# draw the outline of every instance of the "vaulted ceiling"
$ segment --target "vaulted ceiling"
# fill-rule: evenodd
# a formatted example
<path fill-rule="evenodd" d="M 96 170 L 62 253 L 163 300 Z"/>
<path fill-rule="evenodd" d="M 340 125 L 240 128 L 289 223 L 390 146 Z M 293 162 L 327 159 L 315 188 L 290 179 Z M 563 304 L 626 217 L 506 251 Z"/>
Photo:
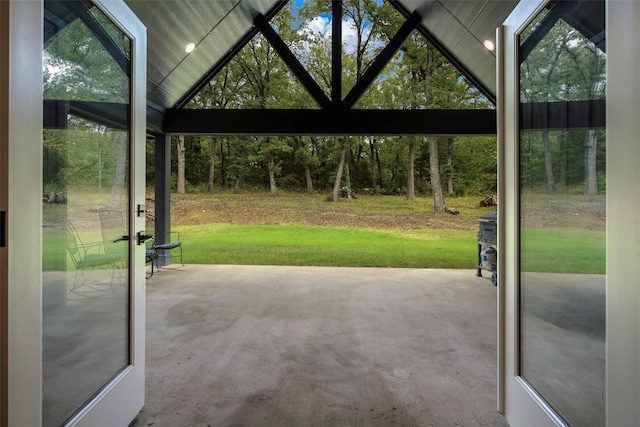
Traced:
<path fill-rule="evenodd" d="M 227 62 L 257 31 L 253 20 L 260 15 L 270 18 L 286 4 L 287 0 L 126 0 L 127 4 L 146 25 L 148 33 L 148 100 L 161 108 L 180 107 Z M 484 47 L 484 40 L 494 40 L 496 27 L 501 24 L 518 2 L 514 0 L 392 0 L 392 5 L 407 17 L 416 10 L 422 18 L 419 30 L 441 49 L 450 60 L 492 100 L 496 87 L 495 54 Z M 189 55 L 185 51 L 185 46 L 192 41 L 197 46 Z"/>

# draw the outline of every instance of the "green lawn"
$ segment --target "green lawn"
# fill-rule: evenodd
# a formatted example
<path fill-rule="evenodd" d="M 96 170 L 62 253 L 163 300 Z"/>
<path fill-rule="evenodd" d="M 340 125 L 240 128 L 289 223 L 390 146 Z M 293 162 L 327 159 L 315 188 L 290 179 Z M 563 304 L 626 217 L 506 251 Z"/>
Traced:
<path fill-rule="evenodd" d="M 299 225 L 236 225 L 215 224 L 211 225 L 185 226 L 175 228 L 181 235 L 186 263 L 205 264 L 241 264 L 274 265 L 388 267 L 425 268 L 475 268 L 477 256 L 476 232 L 464 230 L 436 230 L 384 231 L 350 228 L 307 226 Z"/>
<path fill-rule="evenodd" d="M 521 265 L 522 271 L 565 273 L 604 274 L 606 269 L 606 235 L 604 231 L 587 230 L 567 228 L 560 228 L 528 229 L 521 229 Z"/>
<path fill-rule="evenodd" d="M 461 214 L 457 216 L 434 214 L 431 205 L 422 201 L 410 202 L 401 197 L 367 196 L 350 202 L 328 203 L 322 197 L 284 196 L 275 198 L 257 195 L 233 195 L 219 194 L 213 197 L 206 195 L 176 197 L 175 204 L 186 214 L 203 214 L 194 218 L 200 224 L 175 226 L 173 230 L 181 233 L 185 262 L 189 264 L 226 264 L 430 268 L 450 268 L 473 269 L 477 267 L 477 217 L 491 209 L 478 209 L 475 197 L 452 199 L 452 205 L 460 208 Z M 522 271 L 604 274 L 605 270 L 605 231 L 568 228 L 532 228 L 522 228 Z M 67 263 L 67 237 L 64 229 L 44 227 L 43 269 L 56 270 Z M 404 226 L 396 229 L 364 228 L 359 224 L 372 224 L 372 219 L 400 215 Z M 229 219 L 237 222 L 239 214 L 255 222 L 230 224 L 220 217 L 226 212 Z M 83 233 L 83 240 L 100 241 L 99 231 L 95 230 L 91 234 Z M 338 218 L 338 222 L 328 225 L 321 225 L 325 218 Z M 351 220 L 351 225 L 340 224 L 341 220 Z M 317 222 L 303 224 L 310 219 Z"/>

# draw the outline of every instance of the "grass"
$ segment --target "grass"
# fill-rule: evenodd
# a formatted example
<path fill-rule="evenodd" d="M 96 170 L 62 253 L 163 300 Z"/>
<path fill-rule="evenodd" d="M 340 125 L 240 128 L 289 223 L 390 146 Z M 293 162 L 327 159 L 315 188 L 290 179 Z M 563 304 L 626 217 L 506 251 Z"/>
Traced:
<path fill-rule="evenodd" d="M 193 264 L 223 264 L 380 267 L 476 269 L 478 216 L 495 209 L 477 207 L 478 197 L 454 198 L 449 201 L 462 212 L 458 215 L 434 214 L 432 202 L 425 198 L 411 202 L 400 196 L 363 196 L 355 200 L 329 204 L 322 195 L 285 194 L 277 198 L 261 193 L 236 194 L 218 193 L 174 196 L 172 209 L 176 208 L 173 230 L 181 233 L 185 262 Z M 539 228 L 535 225 L 522 229 L 521 248 L 524 254 L 521 260 L 523 271 L 603 274 L 605 270 L 605 232 L 600 229 L 592 230 L 567 227 Z M 45 270 L 60 268 L 60 263 L 66 263 L 66 233 L 50 226 L 44 232 L 43 266 Z M 546 219 L 575 218 L 562 213 L 542 211 Z M 94 230 L 95 235 L 82 235 L 90 241 L 100 240 L 99 232 Z M 56 214 L 54 207 L 46 207 L 49 216 Z M 68 211 L 66 207 L 60 211 L 65 219 Z"/>
<path fill-rule="evenodd" d="M 382 267 L 428 268 L 475 268 L 477 255 L 476 232 L 464 230 L 447 230 L 385 231 L 351 228 L 296 225 L 244 225 L 210 224 L 195 226 L 184 226 L 175 228 L 181 233 L 183 246 L 185 250 L 185 262 L 199 264 L 241 264 L 264 265 L 329 266 Z"/>
<path fill-rule="evenodd" d="M 606 236 L 604 231 L 589 230 L 566 228 L 550 228 L 538 229 L 521 229 L 521 251 L 524 255 L 520 258 L 522 271 L 584 274 L 604 274 L 606 270 Z"/>

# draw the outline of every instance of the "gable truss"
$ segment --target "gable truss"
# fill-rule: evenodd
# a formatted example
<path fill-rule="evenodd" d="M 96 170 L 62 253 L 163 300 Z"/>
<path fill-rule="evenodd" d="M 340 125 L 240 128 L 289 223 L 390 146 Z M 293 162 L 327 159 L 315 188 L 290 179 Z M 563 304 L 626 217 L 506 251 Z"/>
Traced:
<path fill-rule="evenodd" d="M 196 93 L 192 93 L 174 108 L 164 111 L 164 122 L 155 126 L 167 133 L 231 134 L 276 135 L 295 134 L 352 135 L 377 134 L 390 135 L 414 134 L 445 135 L 494 135 L 496 131 L 495 110 L 352 110 L 353 107 L 387 65 L 413 31 L 420 26 L 422 16 L 416 11 L 408 15 L 404 23 L 346 96 L 342 99 L 342 67 L 341 50 L 343 9 L 341 1 L 332 1 L 332 67 L 331 98 L 329 98 L 288 47 L 264 16 L 260 14 L 254 18 L 254 25 L 271 45 L 304 88 L 319 106 L 321 110 L 220 110 L 216 109 L 196 110 L 182 108 Z M 396 8 L 401 7 L 396 2 L 392 2 Z"/>

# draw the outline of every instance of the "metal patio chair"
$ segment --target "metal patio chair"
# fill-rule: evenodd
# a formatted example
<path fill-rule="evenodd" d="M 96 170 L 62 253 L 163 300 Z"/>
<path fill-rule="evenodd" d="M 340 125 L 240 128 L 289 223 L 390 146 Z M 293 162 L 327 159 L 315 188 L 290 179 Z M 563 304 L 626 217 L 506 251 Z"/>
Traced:
<path fill-rule="evenodd" d="M 83 297 L 95 297 L 103 295 L 112 291 L 116 278 L 118 269 L 120 269 L 122 260 L 120 254 L 109 253 L 105 252 L 105 248 L 103 242 L 83 243 L 78 232 L 71 221 L 67 221 L 67 251 L 74 267 L 74 276 L 72 284 L 67 292 Z M 98 269 L 103 270 L 108 274 L 109 281 L 90 281 L 91 274 Z"/>

